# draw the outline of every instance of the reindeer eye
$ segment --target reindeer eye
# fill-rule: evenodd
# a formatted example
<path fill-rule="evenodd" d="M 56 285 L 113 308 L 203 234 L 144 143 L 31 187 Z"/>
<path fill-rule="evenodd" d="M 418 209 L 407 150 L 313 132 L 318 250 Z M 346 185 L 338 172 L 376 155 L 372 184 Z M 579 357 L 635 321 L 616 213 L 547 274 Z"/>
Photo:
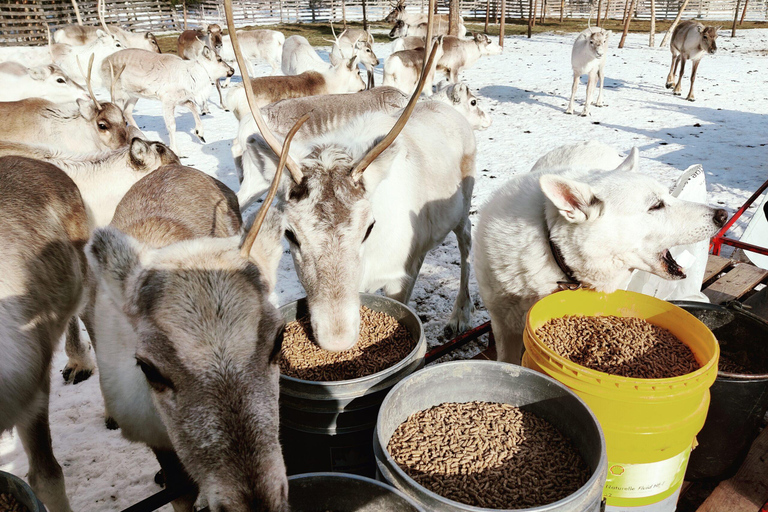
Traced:
<path fill-rule="evenodd" d="M 363 243 L 367 240 L 370 235 L 375 224 L 375 219 L 369 226 L 364 237 L 363 242 Z"/>
<path fill-rule="evenodd" d="M 297 246 L 301 246 L 300 245 L 296 237 L 294 232 L 289 229 L 285 231 L 285 237 L 287 238 L 289 242 Z"/>
<path fill-rule="evenodd" d="M 104 131 L 108 130 L 108 126 L 106 123 L 100 122 L 97 125 L 100 130 Z"/>
<path fill-rule="evenodd" d="M 477 101 L 473 99 L 473 101 L 472 99 L 470 103 L 472 106 L 476 106 L 477 102 Z"/>
<path fill-rule="evenodd" d="M 64 78 L 60 77 L 57 79 L 57 83 L 64 84 L 66 83 L 66 80 Z"/>
<path fill-rule="evenodd" d="M 660 200 L 649 209 L 649 211 L 657 211 L 662 209 L 666 206 L 664 202 Z"/>
<path fill-rule="evenodd" d="M 144 374 L 150 386 L 157 392 L 163 392 L 169 389 L 175 389 L 171 381 L 163 376 L 155 366 L 147 361 L 144 360 L 137 357 L 137 364 Z"/>

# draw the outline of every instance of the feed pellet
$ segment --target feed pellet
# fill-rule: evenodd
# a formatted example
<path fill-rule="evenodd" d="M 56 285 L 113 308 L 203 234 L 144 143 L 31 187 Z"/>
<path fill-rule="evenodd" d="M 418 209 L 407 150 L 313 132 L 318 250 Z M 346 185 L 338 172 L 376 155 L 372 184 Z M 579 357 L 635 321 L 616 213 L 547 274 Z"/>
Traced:
<path fill-rule="evenodd" d="M 311 339 L 311 325 L 308 317 L 287 323 L 282 348 L 280 365 L 283 375 L 311 381 L 335 381 L 352 379 L 376 373 L 392 366 L 403 359 L 414 349 L 416 342 L 405 327 L 392 316 L 382 312 L 376 312 L 362 305 L 360 310 L 361 322 L 359 338 L 355 346 L 346 351 L 334 352 L 323 350 Z"/>
<path fill-rule="evenodd" d="M 469 505 L 488 508 L 511 509 L 540 506 L 562 499 L 575 492 L 586 483 L 590 475 L 590 470 L 569 441 L 554 426 L 530 412 L 507 404 L 475 401 L 467 403 L 445 403 L 413 414 L 395 430 L 388 444 L 388 450 L 395 461 L 407 474 L 422 486 L 448 499 Z"/>
<path fill-rule="evenodd" d="M 28 509 L 17 501 L 17 500 L 12 494 L 6 493 L 0 493 L 0 512 L 28 512 Z"/>
<path fill-rule="evenodd" d="M 559 355 L 588 368 L 619 376 L 646 379 L 657 379 L 681 376 L 698 370 L 700 366 L 691 350 L 669 331 L 640 318 L 609 316 L 567 316 L 552 319 L 535 331 L 537 336 L 549 347 Z"/>

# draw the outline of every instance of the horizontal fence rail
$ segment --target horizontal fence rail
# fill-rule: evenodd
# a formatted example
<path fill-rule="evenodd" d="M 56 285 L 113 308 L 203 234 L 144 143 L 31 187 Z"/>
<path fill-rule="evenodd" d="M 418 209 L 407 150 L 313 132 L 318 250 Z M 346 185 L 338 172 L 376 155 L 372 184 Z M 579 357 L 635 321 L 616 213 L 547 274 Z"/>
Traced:
<path fill-rule="evenodd" d="M 105 18 L 108 24 L 114 23 L 131 30 L 150 31 L 158 34 L 182 31 L 186 21 L 190 29 L 206 23 L 224 23 L 223 1 L 203 0 L 186 4 L 180 0 L 105 0 L 106 9 Z M 295 23 L 358 21 L 363 19 L 363 0 L 235 0 L 234 17 L 237 26 Z M 46 23 L 52 31 L 64 25 L 77 23 L 73 0 L 0 0 L 0 46 L 29 45 L 43 45 L 47 43 Z M 744 0 L 690 0 L 682 19 L 695 18 L 703 20 L 732 20 L 738 1 L 740 10 L 744 10 Z M 585 18 L 597 8 L 597 0 L 538 0 L 534 3 L 538 17 L 544 9 L 546 18 L 559 18 L 562 10 L 564 18 Z M 501 0 L 461 0 L 462 16 L 467 20 L 485 20 L 487 10 L 491 23 L 499 21 Z M 744 19 L 751 21 L 768 21 L 768 0 L 748 0 Z M 391 9 L 391 0 L 367 0 L 365 5 L 368 21 L 380 21 Z M 76 0 L 83 25 L 98 25 L 97 0 Z M 671 20 L 676 16 L 682 0 L 656 0 L 657 20 Z M 528 18 L 530 1 L 526 0 L 507 0 L 507 20 Z M 601 0 L 601 18 L 607 11 L 609 19 L 623 18 L 627 0 Z M 650 19 L 650 0 L 637 0 L 633 17 L 641 19 Z M 408 10 L 425 12 L 428 4 L 427 0 L 408 0 Z M 448 0 L 439 0 L 438 13 L 448 13 Z"/>

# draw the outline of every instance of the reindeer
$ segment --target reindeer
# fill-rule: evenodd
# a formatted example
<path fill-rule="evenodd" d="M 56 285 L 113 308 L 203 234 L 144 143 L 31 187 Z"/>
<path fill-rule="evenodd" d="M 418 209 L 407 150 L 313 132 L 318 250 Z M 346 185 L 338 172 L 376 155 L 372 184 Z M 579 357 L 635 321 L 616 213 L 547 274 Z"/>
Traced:
<path fill-rule="evenodd" d="M 251 89 L 256 96 L 257 106 L 261 107 L 280 100 L 317 95 L 350 93 L 364 90 L 366 85 L 360 76 L 357 66 L 357 57 L 353 57 L 347 63 L 341 63 L 328 71 L 320 73 L 312 71 L 307 71 L 298 75 L 262 77 L 250 79 Z M 244 87 L 233 88 L 228 94 L 226 104 L 234 113 L 239 120 L 247 110 L 246 94 Z"/>
<path fill-rule="evenodd" d="M 0 102 L 16 101 L 33 97 L 44 98 L 55 103 L 65 103 L 80 100 L 88 101 L 89 97 L 84 87 L 74 82 L 57 66 L 52 64 L 30 68 L 15 62 L 1 62 L 0 67 L 0 81 L 4 86 L 0 91 Z"/>
<path fill-rule="evenodd" d="M 383 84 L 395 87 L 399 89 L 407 94 L 411 94 L 419 80 L 419 74 L 424 62 L 424 48 L 413 50 L 404 50 L 391 54 L 384 63 Z M 425 87 L 428 95 L 432 94 L 432 86 L 436 69 L 436 66 L 428 70 Z M 442 58 L 443 52 L 443 36 L 437 36 L 435 43 L 437 50 L 437 61 Z"/>
<path fill-rule="evenodd" d="M 681 87 L 684 74 L 686 61 L 691 60 L 693 64 L 690 89 L 686 100 L 695 101 L 693 89 L 697 70 L 701 59 L 708 54 L 714 55 L 717 49 L 716 40 L 718 36 L 717 32 L 721 27 L 706 26 L 694 20 L 688 20 L 679 24 L 673 33 L 670 49 L 672 53 L 672 62 L 666 84 L 667 89 L 674 88 L 673 95 L 681 95 Z M 674 80 L 678 64 L 680 64 L 680 74 L 676 85 Z"/>
<path fill-rule="evenodd" d="M 147 50 L 157 53 L 161 53 L 156 37 L 150 32 L 132 32 L 115 25 L 107 25 L 104 16 L 105 7 L 103 0 L 97 0 L 97 11 L 100 27 L 88 26 L 71 24 L 63 26 L 54 32 L 53 38 L 55 42 L 76 46 L 87 45 L 103 35 L 110 35 L 125 48 L 134 48 Z"/>
<path fill-rule="evenodd" d="M 218 55 L 223 47 L 222 28 L 217 24 L 211 24 L 203 29 L 199 29 L 185 30 L 179 35 L 177 43 L 177 55 L 187 60 L 195 60 L 201 53 L 203 47 L 208 47 Z"/>
<path fill-rule="evenodd" d="M 209 48 L 205 47 L 197 61 L 187 61 L 171 54 L 155 54 L 142 50 L 124 50 L 107 58 L 101 68 L 102 80 L 111 84 L 113 70 L 123 70 L 115 88 L 115 98 L 123 102 L 123 111 L 129 123 L 138 128 L 132 114 L 133 109 L 139 98 L 155 99 L 161 101 L 163 108 L 163 116 L 169 135 L 171 151 L 178 154 L 175 135 L 176 128 L 175 115 L 175 106 L 183 106 L 191 110 L 195 120 L 195 133 L 204 144 L 203 128 L 197 105 L 204 104 L 212 86 L 212 82 L 223 76 L 233 76 L 234 70 Z"/>
<path fill-rule="evenodd" d="M 262 29 L 260 30 L 242 30 L 238 31 L 239 40 L 245 57 L 249 75 L 254 76 L 255 71 L 252 65 L 252 61 L 266 61 L 272 68 L 272 74 L 276 74 L 280 67 L 285 36 L 278 31 Z M 235 62 L 235 57 L 230 36 L 226 34 L 223 38 L 223 46 L 220 55 L 224 61 L 231 65 Z M 229 85 L 229 78 L 223 83 L 224 88 Z"/>
<path fill-rule="evenodd" d="M 588 81 L 585 106 L 580 116 L 588 116 L 590 108 L 592 96 L 597 80 L 600 82 L 599 91 L 596 106 L 603 106 L 602 100 L 604 80 L 604 69 L 607 56 L 607 48 L 609 36 L 613 33 L 602 28 L 589 26 L 578 35 L 573 45 L 571 61 L 573 72 L 573 78 L 572 93 L 566 113 L 573 114 L 574 102 L 580 76 L 588 73 Z"/>
<path fill-rule="evenodd" d="M 393 9 L 385 18 L 385 23 L 392 23 L 402 31 L 408 31 L 410 26 L 413 31 L 421 31 L 422 29 L 417 29 L 418 25 L 423 25 L 424 34 L 421 35 L 422 38 L 426 32 L 426 25 L 428 21 L 428 13 L 407 13 L 404 0 L 398 0 L 396 4 L 392 4 Z M 435 35 L 448 35 L 449 16 L 444 14 L 433 14 L 433 27 Z M 463 36 L 467 33 L 462 19 L 460 19 L 458 36 Z M 390 38 L 397 37 L 392 35 L 390 31 Z M 403 22 L 398 25 L 398 21 Z"/>
<path fill-rule="evenodd" d="M 332 68 L 331 64 L 323 60 L 317 53 L 304 36 L 294 35 L 287 38 L 283 46 L 281 61 L 281 69 L 284 75 L 297 75 L 309 71 L 323 72 Z"/>
<path fill-rule="evenodd" d="M 424 22 L 411 24 L 401 19 L 396 21 L 388 36 L 392 39 L 406 37 L 416 37 L 425 38 L 427 31 L 427 23 Z M 446 19 L 441 19 L 439 24 L 434 27 L 434 35 L 448 35 L 449 31 L 448 16 L 442 15 Z M 460 22 L 457 32 L 458 36 L 462 37 L 466 35 L 467 30 L 463 22 Z"/>
<path fill-rule="evenodd" d="M 478 106 L 478 98 L 472 93 L 467 85 L 463 83 L 440 82 L 436 87 L 435 93 L 431 96 L 431 100 L 440 101 L 452 106 L 463 115 L 475 130 L 482 131 L 490 127 L 492 121 L 489 115 Z"/>
<path fill-rule="evenodd" d="M 466 40 L 453 36 L 444 36 L 443 41 L 443 54 L 437 64 L 437 70 L 444 72 L 450 81 L 457 84 L 459 80 L 459 73 L 465 69 L 474 65 L 481 56 L 488 55 L 500 55 L 502 51 L 501 47 L 495 43 L 485 34 L 478 33 L 473 35 L 472 39 Z"/>
<path fill-rule="evenodd" d="M 65 489 L 63 473 L 53 453 L 48 412 L 52 355 L 71 317 L 78 312 L 84 292 L 87 266 L 83 249 L 89 234 L 87 216 L 81 196 L 75 183 L 52 164 L 16 156 L 0 157 L 0 239 L 3 249 L 1 268 L 0 294 L 3 298 L 0 308 L 0 350 L 3 355 L 0 365 L 0 433 L 16 427 L 29 460 L 29 483 L 50 512 L 71 512 Z"/>
<path fill-rule="evenodd" d="M 379 64 L 379 60 L 373 51 L 373 37 L 369 32 L 359 29 L 345 29 L 338 38 L 331 22 L 331 27 L 334 39 L 334 41 L 327 40 L 332 43 L 332 48 L 329 54 L 329 59 L 332 65 L 338 65 L 342 60 L 347 60 L 356 55 L 367 70 L 368 78 L 367 88 L 374 88 L 373 69 Z"/>

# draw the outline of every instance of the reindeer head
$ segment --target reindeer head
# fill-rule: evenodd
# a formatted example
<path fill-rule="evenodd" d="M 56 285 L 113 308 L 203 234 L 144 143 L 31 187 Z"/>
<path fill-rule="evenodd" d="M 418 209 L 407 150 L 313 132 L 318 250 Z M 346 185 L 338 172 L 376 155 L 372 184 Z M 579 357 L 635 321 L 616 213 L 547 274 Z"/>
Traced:
<path fill-rule="evenodd" d="M 395 23 L 389 34 L 390 39 L 394 39 L 400 37 L 406 37 L 408 32 L 408 26 L 403 20 L 397 19 Z"/>
<path fill-rule="evenodd" d="M 217 24 L 209 24 L 207 27 L 206 32 L 208 36 L 208 40 L 211 48 L 218 54 L 219 54 L 223 46 L 222 28 Z"/>
<path fill-rule="evenodd" d="M 479 33 L 473 34 L 473 39 L 477 45 L 480 51 L 480 55 L 500 55 L 502 52 L 502 48 L 498 44 L 493 41 L 485 34 Z"/>
<path fill-rule="evenodd" d="M 146 40 L 146 45 L 148 50 L 157 53 L 162 53 L 159 44 L 155 35 L 150 32 L 147 32 L 144 37 Z"/>
<path fill-rule="evenodd" d="M 439 99 L 444 96 L 451 105 L 457 110 L 462 113 L 467 120 L 474 129 L 480 131 L 487 129 L 491 124 L 491 117 L 478 105 L 478 98 L 472 93 L 467 85 L 463 83 L 453 84 L 442 82 L 436 87 L 436 95 L 432 98 Z"/>
<path fill-rule="evenodd" d="M 234 75 L 234 69 L 221 59 L 218 53 L 206 46 L 203 48 L 198 60 L 208 74 L 212 81 L 225 77 L 230 77 Z"/>
<path fill-rule="evenodd" d="M 91 86 L 91 76 L 94 58 L 92 53 L 89 62 L 86 83 L 91 100 L 91 102 L 84 100 L 78 100 L 77 103 L 82 117 L 92 123 L 102 144 L 112 149 L 117 149 L 124 146 L 129 142 L 129 138 L 126 120 L 121 109 L 113 103 L 101 103 L 96 99 Z M 114 80 L 119 79 L 119 74 Z M 112 95 L 114 100 L 114 91 Z"/>
<path fill-rule="evenodd" d="M 45 96 L 49 101 L 58 102 L 63 102 L 76 101 L 80 99 L 88 101 L 89 96 L 85 88 L 70 79 L 59 66 L 50 64 L 43 66 L 29 68 L 29 76 L 34 80 L 39 81 L 46 91 Z"/>
<path fill-rule="evenodd" d="M 387 23 L 393 23 L 397 21 L 401 17 L 403 12 L 405 12 L 405 4 L 403 0 L 398 0 L 397 3 L 391 4 L 393 10 L 385 17 L 384 21 Z"/>
<path fill-rule="evenodd" d="M 609 37 L 612 33 L 612 31 L 605 31 L 601 29 L 597 29 L 588 36 L 588 44 L 591 51 L 598 59 L 603 57 L 607 53 L 608 41 Z"/>
<path fill-rule="evenodd" d="M 371 43 L 365 40 L 358 40 L 354 46 L 355 53 L 358 57 L 361 63 L 369 70 L 378 65 L 379 61 L 373 50 Z"/>
<path fill-rule="evenodd" d="M 718 36 L 718 30 L 722 27 L 714 27 L 708 26 L 704 27 L 700 26 L 698 27 L 701 37 L 700 48 L 710 54 L 715 54 L 717 50 L 716 40 Z"/>

